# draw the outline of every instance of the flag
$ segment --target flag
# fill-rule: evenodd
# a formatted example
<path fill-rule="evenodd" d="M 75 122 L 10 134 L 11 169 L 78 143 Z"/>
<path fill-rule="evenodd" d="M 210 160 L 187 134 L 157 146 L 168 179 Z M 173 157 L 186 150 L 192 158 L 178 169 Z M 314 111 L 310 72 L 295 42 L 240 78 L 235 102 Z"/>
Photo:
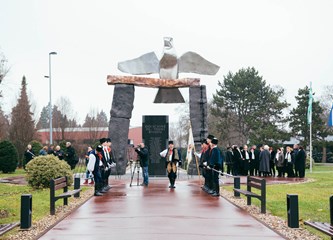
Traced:
<path fill-rule="evenodd" d="M 312 82 L 310 82 L 309 96 L 308 105 L 307 121 L 307 122 L 309 125 L 312 124 L 312 104 L 313 100 L 312 89 Z"/>
<path fill-rule="evenodd" d="M 187 149 L 186 159 L 187 161 L 187 170 L 189 166 L 189 165 L 192 160 L 194 145 L 194 141 L 193 137 L 192 128 L 190 127 L 189 131 L 189 135 Z"/>
<path fill-rule="evenodd" d="M 332 106 L 330 113 L 328 122 L 328 126 L 331 127 L 333 126 L 333 103 Z"/>

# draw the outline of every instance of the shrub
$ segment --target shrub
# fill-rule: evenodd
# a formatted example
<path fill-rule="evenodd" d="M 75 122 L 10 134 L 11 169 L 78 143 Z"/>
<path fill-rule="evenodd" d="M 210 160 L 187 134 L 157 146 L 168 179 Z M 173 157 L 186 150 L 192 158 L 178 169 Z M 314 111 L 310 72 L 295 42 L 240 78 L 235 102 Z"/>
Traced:
<path fill-rule="evenodd" d="M 15 172 L 18 162 L 18 154 L 17 150 L 13 144 L 9 141 L 5 140 L 5 141 L 0 142 L 0 171 L 3 171 L 1 172 L 6 173 Z"/>
<path fill-rule="evenodd" d="M 50 155 L 44 156 L 39 156 L 33 159 L 26 165 L 27 177 L 28 184 L 34 188 L 48 188 L 50 185 L 50 180 L 56 178 L 64 176 L 68 177 L 68 182 L 70 186 L 73 182 L 73 174 L 71 170 L 69 165 L 63 160 L 59 160 L 56 156 Z"/>

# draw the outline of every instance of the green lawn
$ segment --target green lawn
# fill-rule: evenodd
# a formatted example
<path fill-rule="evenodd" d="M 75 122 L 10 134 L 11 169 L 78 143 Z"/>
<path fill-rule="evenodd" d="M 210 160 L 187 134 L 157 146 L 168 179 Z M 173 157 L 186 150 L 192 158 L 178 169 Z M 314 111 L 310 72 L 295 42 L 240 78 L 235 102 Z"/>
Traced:
<path fill-rule="evenodd" d="M 313 182 L 298 184 L 289 184 L 267 185 L 267 208 L 271 213 L 284 219 L 287 219 L 287 206 L 286 202 L 287 194 L 298 194 L 300 224 L 303 226 L 302 223 L 307 220 L 326 222 L 330 222 L 329 215 L 329 198 L 333 193 L 333 163 L 332 166 L 328 166 L 314 165 L 312 173 L 306 172 L 306 178 L 310 178 L 314 180 Z M 319 235 L 319 232 L 310 227 L 304 226 L 309 230 L 314 233 Z M 260 207 L 260 201 L 256 199 L 253 199 L 252 203 Z M 227 190 L 232 191 L 232 187 L 230 186 L 224 188 Z M 244 189 L 247 187 L 243 186 L 241 187 Z"/>
<path fill-rule="evenodd" d="M 50 214 L 50 204 L 49 189 L 43 189 L 35 190 L 28 186 L 16 185 L 14 184 L 0 183 L 0 224 L 16 222 L 20 222 L 20 216 L 21 194 L 32 194 L 32 220 L 35 221 L 40 219 Z M 0 178 L 3 178 L 16 176 L 25 175 L 24 170 L 19 169 L 13 174 L 0 174 Z M 63 204 L 63 200 L 58 200 L 56 203 L 56 207 Z M 83 186 L 82 191 L 84 191 L 88 188 Z M 60 192 L 63 190 L 57 190 Z M 69 203 L 71 200 L 69 198 Z"/>

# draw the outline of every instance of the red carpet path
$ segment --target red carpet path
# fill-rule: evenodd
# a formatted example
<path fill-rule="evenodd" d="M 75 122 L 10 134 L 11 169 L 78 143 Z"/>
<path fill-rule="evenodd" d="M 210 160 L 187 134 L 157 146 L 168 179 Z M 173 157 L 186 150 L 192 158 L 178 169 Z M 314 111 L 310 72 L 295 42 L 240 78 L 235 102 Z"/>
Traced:
<path fill-rule="evenodd" d="M 110 177 L 110 181 L 113 187 L 108 193 L 101 197 L 93 197 L 70 215 L 55 226 L 39 239 L 46 240 L 78 240 L 91 239 L 95 240 L 116 239 L 122 240 L 129 239 L 159 240 L 182 239 L 201 240 L 220 239 L 284 239 L 282 237 L 252 217 L 244 211 L 230 203 L 222 197 L 217 198 L 209 195 L 202 191 L 197 181 L 194 177 L 190 179 L 184 178 L 176 182 L 176 189 L 168 189 L 168 178 L 150 178 L 150 183 L 148 189 L 137 185 L 137 180 L 133 181 L 131 188 L 129 178 L 116 180 Z"/>

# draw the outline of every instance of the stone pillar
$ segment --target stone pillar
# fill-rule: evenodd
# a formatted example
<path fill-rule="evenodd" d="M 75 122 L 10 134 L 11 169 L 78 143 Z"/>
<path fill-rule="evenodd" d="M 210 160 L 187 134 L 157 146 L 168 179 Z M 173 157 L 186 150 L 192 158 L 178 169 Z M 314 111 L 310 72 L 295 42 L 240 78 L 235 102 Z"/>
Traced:
<path fill-rule="evenodd" d="M 206 85 L 200 86 L 194 86 L 189 88 L 190 110 L 190 118 L 195 146 L 196 151 L 199 151 L 201 148 L 201 140 L 207 137 L 208 132 L 207 113 L 207 106 Z M 190 175 L 194 174 L 198 174 L 196 164 L 196 160 L 193 155 L 193 159 L 189 166 L 188 173 Z"/>
<path fill-rule="evenodd" d="M 130 121 L 132 114 L 134 98 L 134 85 L 116 84 L 114 88 L 114 92 L 113 96 L 112 107 L 110 112 L 109 135 L 111 139 L 112 143 L 112 148 L 115 154 L 116 160 L 117 165 L 115 169 L 112 169 L 112 174 L 122 175 L 126 173 L 127 157 L 128 140 L 128 136 Z"/>

